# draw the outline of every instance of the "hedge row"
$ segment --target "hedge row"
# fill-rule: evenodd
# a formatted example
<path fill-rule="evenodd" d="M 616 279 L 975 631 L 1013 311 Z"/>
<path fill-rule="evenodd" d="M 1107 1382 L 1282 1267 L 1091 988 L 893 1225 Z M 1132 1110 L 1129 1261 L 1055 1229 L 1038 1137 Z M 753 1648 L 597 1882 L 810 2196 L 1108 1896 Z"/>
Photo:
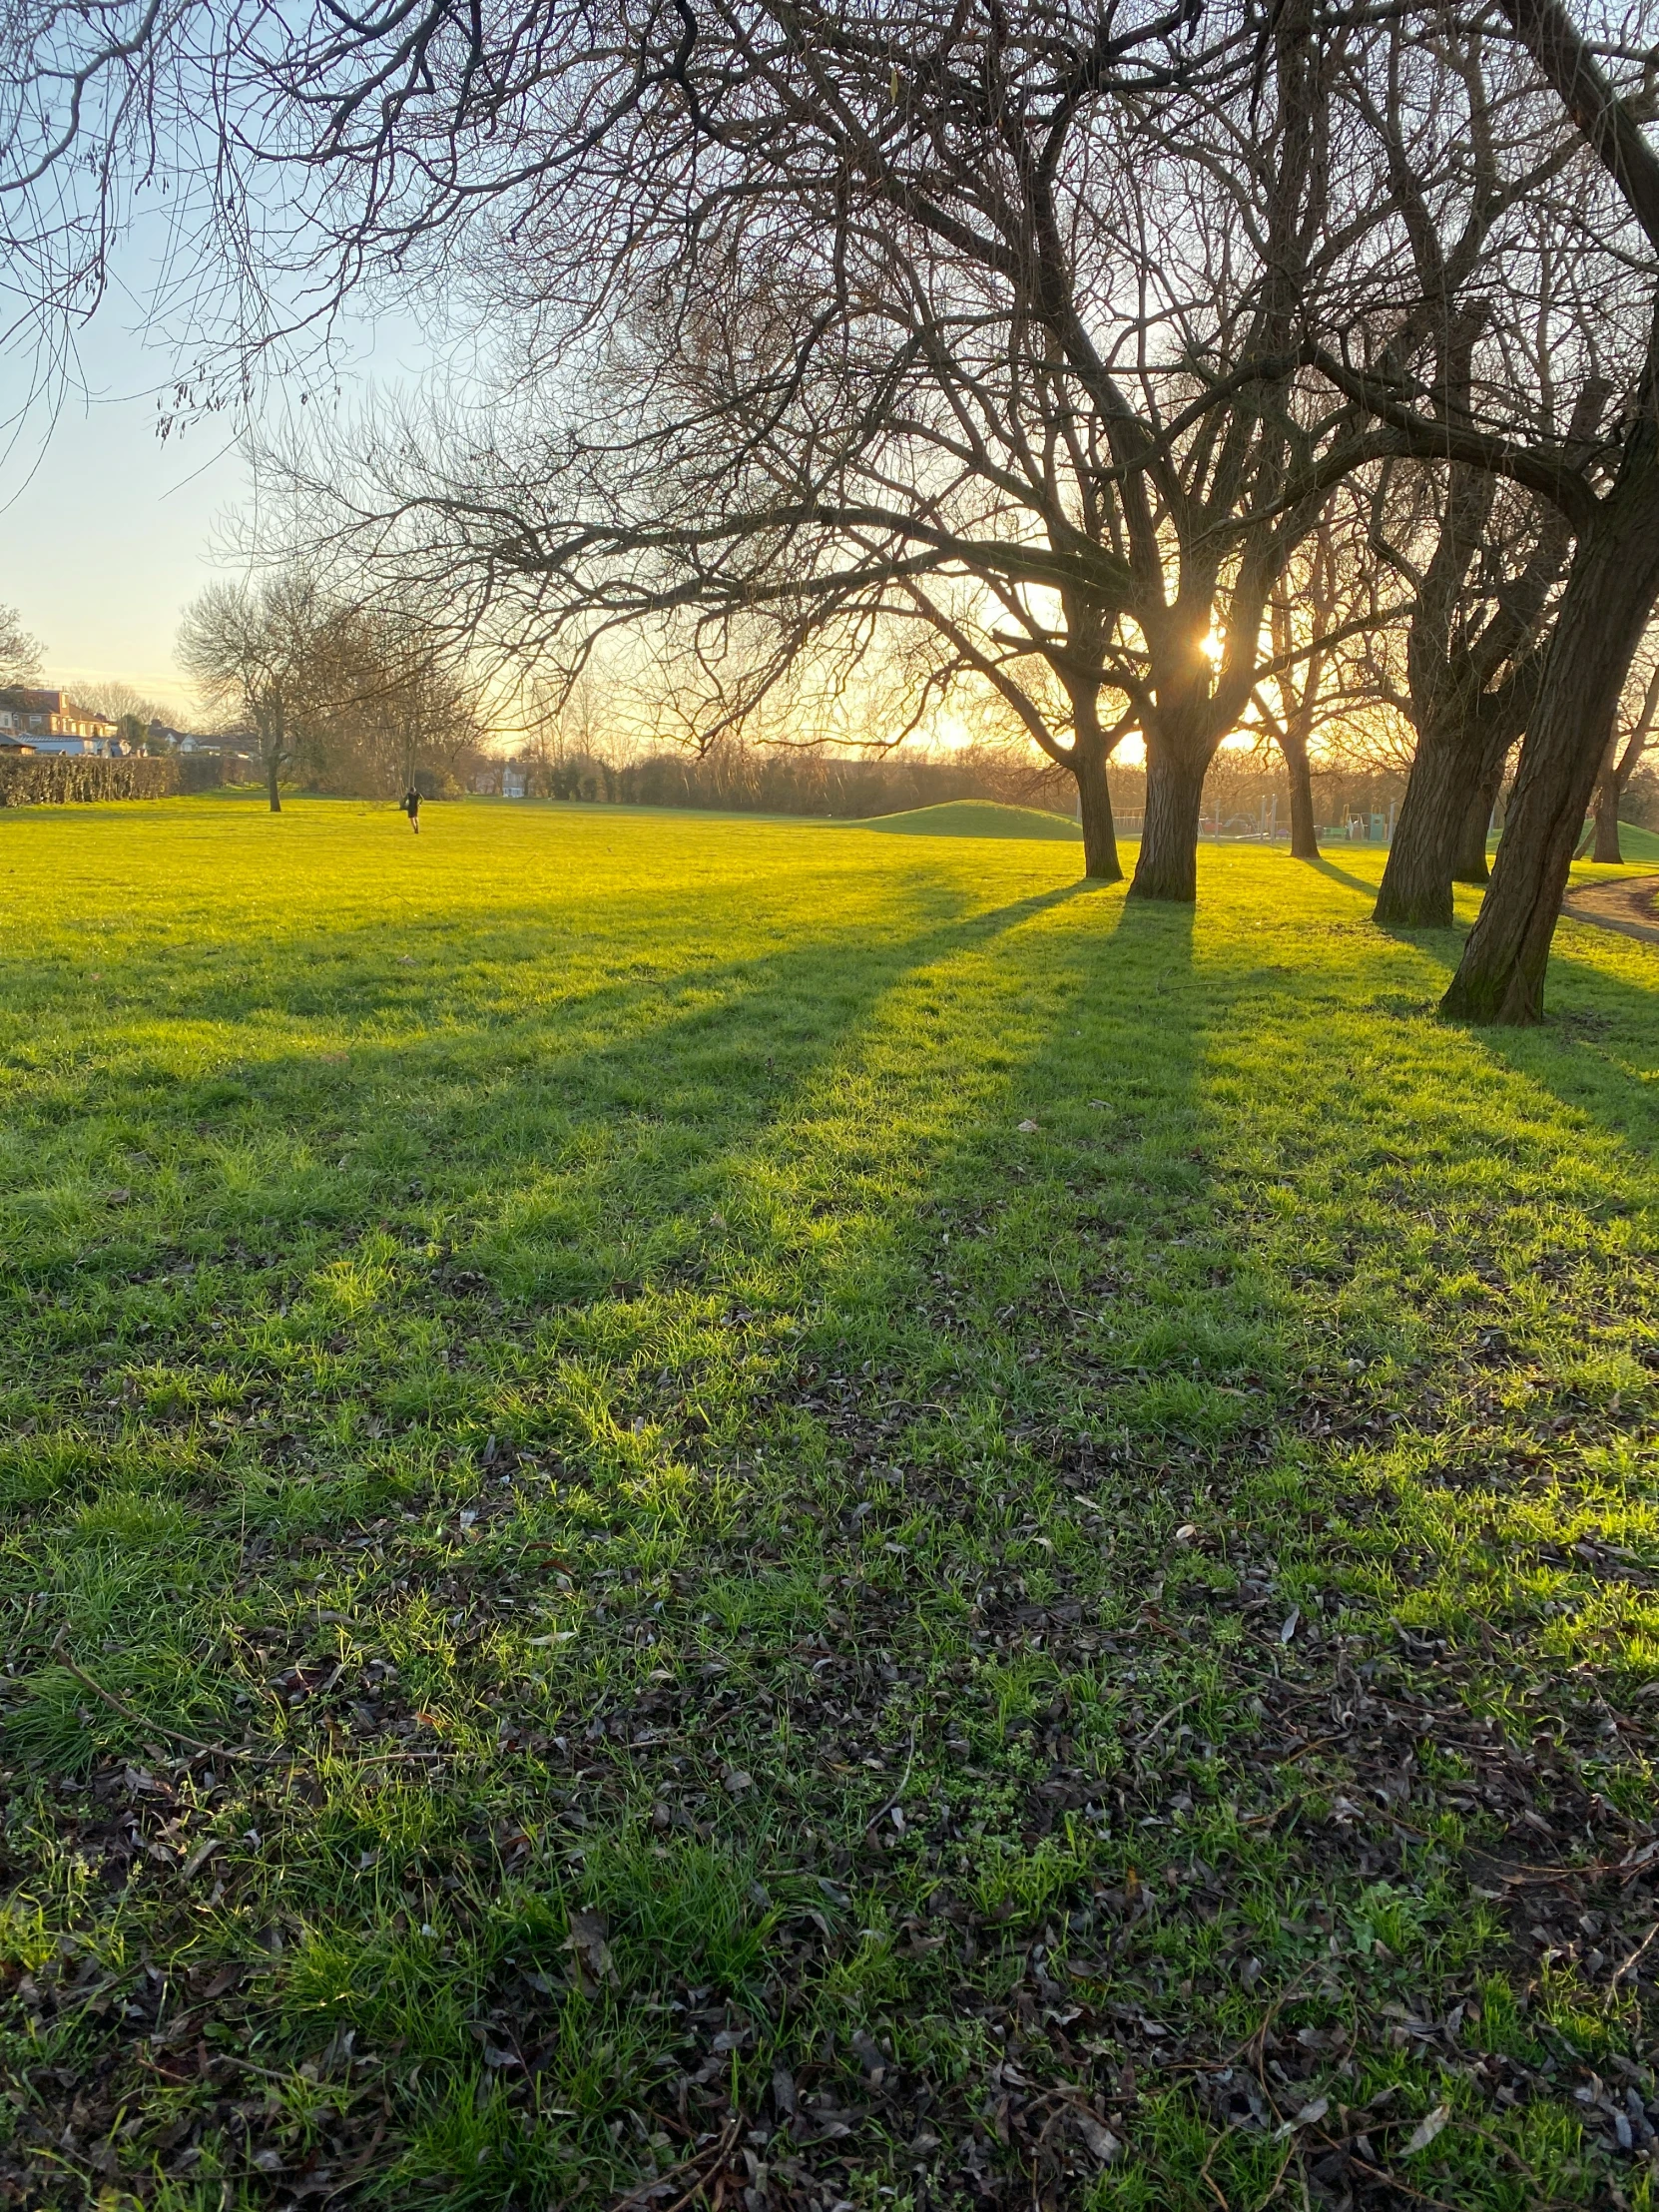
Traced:
<path fill-rule="evenodd" d="M 172 759 L 141 756 L 122 758 L 64 755 L 0 757 L 0 807 L 86 803 L 126 800 L 150 800 L 174 794 L 179 790 L 178 763 Z"/>

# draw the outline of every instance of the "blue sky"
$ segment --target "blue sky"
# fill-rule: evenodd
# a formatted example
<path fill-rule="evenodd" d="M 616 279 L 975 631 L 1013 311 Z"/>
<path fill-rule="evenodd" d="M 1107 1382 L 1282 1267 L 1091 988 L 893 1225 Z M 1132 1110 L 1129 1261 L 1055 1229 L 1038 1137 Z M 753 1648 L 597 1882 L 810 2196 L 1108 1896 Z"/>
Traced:
<path fill-rule="evenodd" d="M 174 664 L 174 644 L 183 607 L 218 571 L 206 556 L 217 518 L 248 497 L 248 470 L 221 417 L 198 423 L 164 442 L 157 436 L 157 395 L 167 379 L 168 357 L 112 324 L 83 334 L 81 370 L 91 394 L 65 397 L 53 413 L 38 399 L 30 408 L 0 469 L 0 602 L 14 606 L 45 648 L 45 674 L 56 683 L 119 678 L 183 712 L 191 697 Z M 0 365 L 0 393 L 9 413 L 26 397 L 29 363 L 16 358 Z"/>
<path fill-rule="evenodd" d="M 76 334 L 79 389 L 52 404 L 31 393 L 37 367 L 24 346 L 0 354 L 0 421 L 15 423 L 9 449 L 0 443 L 0 604 L 13 606 L 44 647 L 45 678 L 68 687 L 117 679 L 187 716 L 194 702 L 173 655 L 185 604 L 228 569 L 212 555 L 226 519 L 252 499 L 251 473 L 225 415 L 190 421 L 162 440 L 160 399 L 172 392 L 176 355 L 160 336 L 145 333 L 142 295 L 119 279 L 91 323 Z M 353 324 L 339 339 L 344 401 L 349 404 L 371 376 L 382 387 L 419 374 L 426 348 L 417 324 L 399 313 Z"/>

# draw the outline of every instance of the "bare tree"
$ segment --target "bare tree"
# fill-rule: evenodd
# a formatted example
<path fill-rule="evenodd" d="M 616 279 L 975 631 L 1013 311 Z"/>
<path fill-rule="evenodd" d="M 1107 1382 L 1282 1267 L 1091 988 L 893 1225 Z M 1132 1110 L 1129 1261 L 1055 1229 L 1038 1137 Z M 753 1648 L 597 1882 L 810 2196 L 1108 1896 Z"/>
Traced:
<path fill-rule="evenodd" d="M 698 610 L 697 647 L 713 656 L 772 609 L 775 675 L 803 651 L 851 653 L 907 619 L 932 623 L 944 644 L 939 680 L 987 685 L 1077 777 L 1089 867 L 1116 872 L 1104 765 L 1119 735 L 1139 729 L 1151 764 L 1137 893 L 1190 898 L 1203 774 L 1263 674 L 1263 614 L 1279 573 L 1331 480 L 1385 446 L 1346 401 L 1333 410 L 1286 386 L 1311 330 L 1345 307 L 1324 294 L 1330 261 L 1378 199 L 1331 131 L 1330 76 L 1347 35 L 1297 0 L 1264 28 L 1249 8 L 1125 5 L 1106 16 L 1076 0 L 801 8 L 787 0 L 727 0 L 667 17 L 643 0 L 523 0 L 464 20 L 441 0 L 361 18 L 321 5 L 269 42 L 243 17 L 103 4 L 55 20 L 44 67 L 13 73 L 15 112 L 38 123 L 54 89 L 91 115 L 102 161 L 159 105 L 197 161 L 198 198 L 231 283 L 260 293 L 231 323 L 266 332 L 272 298 L 295 294 L 319 315 L 351 284 L 471 266 L 530 317 L 530 355 L 568 385 L 656 305 L 656 343 L 715 320 L 721 290 L 769 294 L 788 341 L 745 355 L 718 412 L 613 416 L 605 469 L 542 470 L 532 498 L 502 504 L 499 465 L 449 486 L 441 554 L 464 562 L 498 619 L 516 576 L 580 662 L 579 629 Z M 394 484 L 373 523 L 384 562 L 412 508 Z M 798 402 L 825 375 L 845 402 L 833 420 L 806 419 Z M 981 592 L 993 629 L 963 622 L 963 579 Z M 790 469 L 755 438 L 756 419 L 785 431 Z M 273 205 L 272 164 L 290 177 Z M 494 422 L 481 455 L 500 461 Z"/>
<path fill-rule="evenodd" d="M 689 649 L 731 670 L 735 721 L 811 653 L 852 664 L 910 622 L 934 632 L 923 698 L 966 683 L 991 690 L 1078 784 L 1088 872 L 1117 873 L 1105 764 L 1125 734 L 1145 737 L 1150 782 L 1136 892 L 1190 899 L 1204 772 L 1274 666 L 1265 611 L 1295 547 L 1340 477 L 1393 446 L 1348 401 L 1333 407 L 1291 383 L 1310 322 L 1350 307 L 1325 296 L 1326 262 L 1366 227 L 1376 194 L 1332 138 L 1327 57 L 1299 5 L 1260 41 L 1236 25 L 1210 50 L 1185 54 L 1182 13 L 1106 33 L 1093 15 L 1036 6 L 993 18 L 918 0 L 902 27 L 838 10 L 812 21 L 762 5 L 701 18 L 685 56 L 610 114 L 583 193 L 582 266 L 572 265 L 570 199 L 546 203 L 557 150 L 530 130 L 525 167 L 495 212 L 486 322 L 520 313 L 524 355 L 551 367 L 559 410 L 548 432 L 548 378 L 469 421 L 383 424 L 344 473 L 333 456 L 296 472 L 342 545 L 478 626 L 580 661 L 593 640 L 624 624 L 677 621 Z M 589 359 L 595 416 L 573 417 L 567 394 L 575 359 Z M 593 292 L 594 237 L 605 237 L 603 295 Z M 561 321 L 548 302 L 579 293 L 584 312 Z M 448 223 L 448 203 L 422 206 L 421 223 Z"/>
<path fill-rule="evenodd" d="M 428 785 L 434 797 L 455 779 L 455 771 L 481 752 L 484 720 L 478 685 L 464 658 L 442 648 L 416 618 L 386 610 L 370 615 L 341 606 L 328 620 L 311 675 L 311 708 L 302 748 L 303 763 L 323 788 L 389 797 Z"/>
<path fill-rule="evenodd" d="M 1421 355 L 1415 378 L 1420 403 L 1453 439 L 1478 428 L 1482 405 L 1503 405 L 1507 423 L 1581 464 L 1595 461 L 1595 435 L 1611 389 L 1597 369 L 1597 331 L 1581 290 L 1596 255 L 1585 204 L 1596 197 L 1570 137 L 1539 112 L 1535 92 L 1480 26 L 1446 19 L 1423 30 L 1404 17 L 1389 32 L 1385 71 L 1354 78 L 1346 89 L 1383 150 L 1408 256 Z M 1449 925 L 1456 874 L 1485 879 L 1485 827 L 1505 759 L 1524 727 L 1541 672 L 1546 612 L 1571 556 L 1572 526 L 1561 507 L 1451 455 L 1445 447 L 1430 468 L 1383 471 L 1370 534 L 1373 550 L 1408 584 L 1415 599 L 1404 668 L 1418 748 L 1380 889 L 1377 920 L 1391 925 Z M 1461 151 L 1459 190 L 1441 190 L 1448 150 Z M 1397 343 L 1382 358 L 1399 371 Z"/>
<path fill-rule="evenodd" d="M 1644 360 L 1624 400 L 1606 491 L 1585 504 L 1536 704 L 1531 715 L 1490 888 L 1445 1002 L 1449 1011 L 1501 1021 L 1535 1021 L 1541 1009 L 1543 977 L 1571 856 L 1625 680 L 1659 593 L 1659 290 L 1651 259 L 1659 253 L 1659 158 L 1645 134 L 1639 110 L 1617 91 L 1558 0 L 1501 0 L 1515 33 L 1613 183 L 1629 218 L 1626 252 L 1647 255 L 1650 318 Z"/>
<path fill-rule="evenodd" d="M 1580 360 L 1581 386 L 1604 374 L 1613 387 L 1611 424 L 1588 446 L 1537 424 L 1535 393 L 1503 394 L 1502 420 L 1488 392 L 1482 423 L 1459 422 L 1433 392 L 1389 365 L 1321 353 L 1331 381 L 1395 431 L 1402 451 L 1446 466 L 1462 463 L 1513 481 L 1559 510 L 1575 539 L 1538 680 L 1491 884 L 1443 1005 L 1464 1018 L 1523 1023 L 1539 1018 L 1545 967 L 1567 874 L 1631 660 L 1646 627 L 1659 585 L 1659 157 L 1645 135 L 1646 94 L 1623 95 L 1559 0 L 1500 0 L 1500 15 L 1553 112 L 1595 166 L 1601 189 L 1554 211 L 1557 224 L 1592 222 L 1608 296 L 1627 312 L 1628 326 L 1593 365 Z M 1555 335 L 1569 357 L 1577 333 L 1565 326 Z"/>
<path fill-rule="evenodd" d="M 256 739 L 272 812 L 280 812 L 280 780 L 294 761 L 318 701 L 320 665 L 332 614 L 315 579 L 298 570 L 287 570 L 254 583 L 226 583 L 210 586 L 188 609 L 179 637 L 179 660 L 210 710 L 233 714 Z"/>
<path fill-rule="evenodd" d="M 0 683 L 10 686 L 26 683 L 38 673 L 42 652 L 39 641 L 25 629 L 19 613 L 13 608 L 0 606 Z"/>
<path fill-rule="evenodd" d="M 172 724 L 176 711 L 141 692 L 123 680 L 113 679 L 79 686 L 77 695 L 83 704 L 104 715 L 119 726 L 124 742 L 134 750 L 150 750 L 152 724 Z"/>
<path fill-rule="evenodd" d="M 1499 502 L 1497 480 L 1485 472 L 1455 466 L 1434 482 L 1441 495 L 1439 524 L 1420 570 L 1399 545 L 1387 545 L 1387 556 L 1414 584 L 1416 612 L 1404 653 L 1409 707 L 1419 742 L 1381 887 L 1375 918 L 1390 926 L 1447 926 L 1451 922 L 1453 881 L 1486 881 L 1485 842 L 1488 822 L 1507 758 L 1523 732 L 1537 695 L 1547 648 L 1549 602 L 1571 555 L 1571 530 L 1556 508 Z"/>
<path fill-rule="evenodd" d="M 1368 556 L 1366 518 L 1371 502 L 1368 486 L 1359 480 L 1341 487 L 1297 550 L 1269 601 L 1268 629 L 1273 659 L 1253 693 L 1253 713 L 1282 756 L 1289 784 L 1292 857 L 1314 860 L 1320 857 L 1312 781 L 1316 757 L 1374 715 L 1384 696 L 1379 672 L 1386 637 L 1410 610 L 1387 600 L 1391 577 Z"/>

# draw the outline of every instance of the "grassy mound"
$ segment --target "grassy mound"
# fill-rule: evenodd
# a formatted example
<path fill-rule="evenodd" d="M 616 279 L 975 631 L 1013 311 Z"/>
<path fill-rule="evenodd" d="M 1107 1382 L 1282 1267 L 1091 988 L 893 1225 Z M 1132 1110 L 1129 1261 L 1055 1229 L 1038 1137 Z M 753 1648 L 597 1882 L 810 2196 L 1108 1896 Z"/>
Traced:
<path fill-rule="evenodd" d="M 1659 833 L 1621 822 L 1619 830 L 1621 855 L 1625 863 L 1659 863 Z"/>
<path fill-rule="evenodd" d="M 1659 1007 L 1645 946 L 1566 923 L 1539 1032 L 1465 1031 L 1436 1019 L 1453 933 L 1396 939 L 1367 922 L 1382 853 L 1301 869 L 1261 849 L 1204 848 L 1196 911 L 1078 885 L 1075 853 L 601 810 L 432 809 L 417 840 L 388 809 L 204 800 L 5 818 L 0 960 L 0 2199 L 209 2212 L 407 2201 L 426 2212 L 616 2204 L 1129 2208 L 1647 2205 L 1658 1965 L 1654 1770 L 1659 1748 L 1659 1284 L 1654 1273 Z"/>
<path fill-rule="evenodd" d="M 931 836 L 1078 840 L 1082 832 L 1075 821 L 1045 811 L 981 801 L 958 801 L 871 819 L 851 826 L 889 833 Z"/>

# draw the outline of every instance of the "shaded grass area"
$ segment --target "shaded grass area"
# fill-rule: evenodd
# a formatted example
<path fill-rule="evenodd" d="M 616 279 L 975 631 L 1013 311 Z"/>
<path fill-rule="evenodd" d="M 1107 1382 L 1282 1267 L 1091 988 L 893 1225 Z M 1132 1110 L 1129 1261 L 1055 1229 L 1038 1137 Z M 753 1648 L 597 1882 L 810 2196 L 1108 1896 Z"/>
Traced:
<path fill-rule="evenodd" d="M 1073 854 L 681 817 L 432 808 L 417 843 L 387 811 L 192 804 L 8 819 L 0 835 L 0 1521 L 4 2185 L 19 2203 L 769 2206 L 1648 2205 L 1653 2195 L 1654 1734 L 1659 1720 L 1652 1138 L 1659 1040 L 1648 948 L 1565 924 L 1540 1032 L 1468 1034 L 1433 1017 L 1457 934 L 1382 935 L 1366 919 L 1379 855 L 1304 869 L 1278 853 L 1205 848 L 1196 916 L 1077 886 Z"/>

